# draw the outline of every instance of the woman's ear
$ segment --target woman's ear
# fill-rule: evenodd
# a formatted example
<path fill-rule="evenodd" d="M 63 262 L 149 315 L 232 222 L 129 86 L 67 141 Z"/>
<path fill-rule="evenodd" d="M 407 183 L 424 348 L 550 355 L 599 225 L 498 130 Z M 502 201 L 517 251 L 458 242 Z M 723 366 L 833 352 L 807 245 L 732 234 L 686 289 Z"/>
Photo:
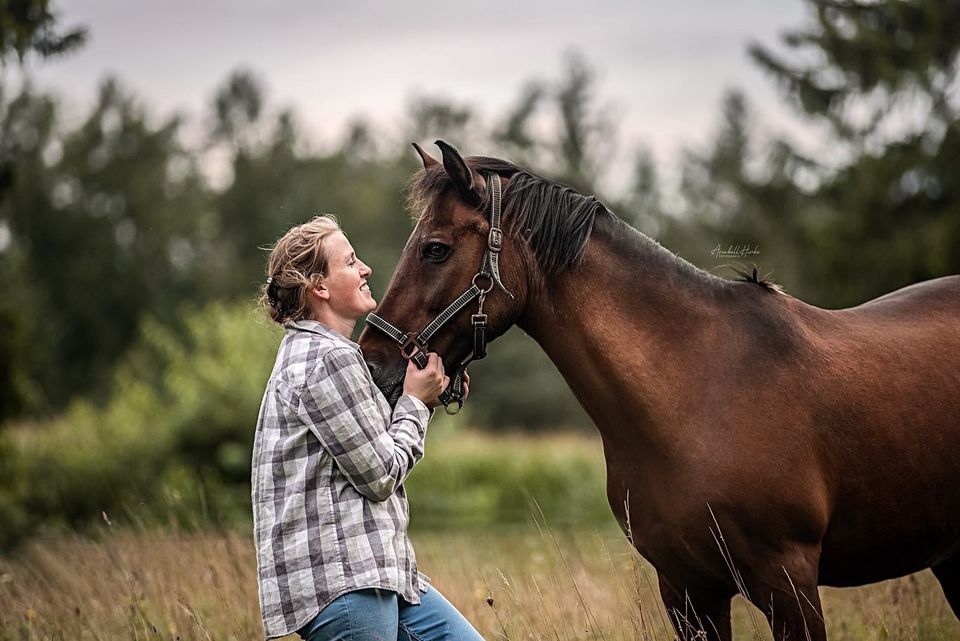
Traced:
<path fill-rule="evenodd" d="M 320 274 L 316 274 L 311 277 L 312 287 L 310 291 L 311 295 L 315 296 L 322 300 L 329 300 L 329 291 L 323 283 L 323 278 Z"/>

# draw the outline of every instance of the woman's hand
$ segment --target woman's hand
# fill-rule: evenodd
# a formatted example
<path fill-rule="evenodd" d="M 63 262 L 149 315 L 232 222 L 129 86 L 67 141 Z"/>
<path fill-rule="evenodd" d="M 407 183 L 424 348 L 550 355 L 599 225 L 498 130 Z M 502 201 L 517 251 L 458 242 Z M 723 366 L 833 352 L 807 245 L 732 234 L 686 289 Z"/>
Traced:
<path fill-rule="evenodd" d="M 403 394 L 413 396 L 417 398 L 430 408 L 436 407 L 440 404 L 437 398 L 449 383 L 449 377 L 445 375 L 444 368 L 441 358 L 435 353 L 429 352 L 426 367 L 422 370 L 418 369 L 414 361 L 410 359 L 405 375 L 403 390 Z"/>

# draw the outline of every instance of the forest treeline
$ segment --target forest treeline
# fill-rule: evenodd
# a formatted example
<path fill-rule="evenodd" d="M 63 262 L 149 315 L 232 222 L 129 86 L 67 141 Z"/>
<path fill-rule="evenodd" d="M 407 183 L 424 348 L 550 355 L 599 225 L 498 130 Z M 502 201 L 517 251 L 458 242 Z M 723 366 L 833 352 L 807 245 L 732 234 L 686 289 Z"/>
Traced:
<path fill-rule="evenodd" d="M 257 73 L 239 68 L 221 82 L 203 114 L 158 114 L 114 77 L 103 81 L 95 103 L 79 121 L 65 117 L 60 99 L 0 75 L 0 424 L 8 433 L 0 443 L 0 511 L 32 524 L 59 510 L 71 510 L 66 520 L 77 523 L 100 509 L 82 499 L 124 484 L 122 465 L 113 470 L 81 447 L 72 454 L 78 466 L 52 486 L 41 478 L 62 447 L 82 439 L 103 444 L 129 466 L 131 452 L 151 459 L 148 436 L 163 439 L 166 458 L 142 469 L 175 485 L 185 476 L 210 487 L 243 487 L 258 396 L 277 334 L 255 320 L 254 300 L 263 278 L 267 246 L 292 225 L 321 212 L 335 213 L 373 271 L 373 291 L 382 293 L 412 224 L 403 209 L 404 186 L 420 165 L 407 143 L 444 138 L 466 152 L 504 157 L 602 199 L 615 213 L 688 260 L 721 275 L 735 275 L 721 264 L 754 264 L 793 295 L 826 307 L 851 306 L 906 284 L 960 271 L 960 128 L 957 92 L 960 5 L 929 0 L 805 0 L 810 16 L 775 47 L 752 45 L 749 53 L 830 153 L 810 158 L 784 137 L 761 132 L 762 117 L 734 87 L 719 106 L 715 135 L 664 173 L 645 148 L 624 149 L 586 57 L 572 56 L 558 63 L 556 78 L 530 78 L 504 113 L 482 114 L 470 105 L 427 95 L 411 99 L 403 125 L 389 127 L 357 118 L 332 143 L 311 146 L 294 113 L 273 103 Z M 490 358 L 476 365 L 469 422 L 490 429 L 540 430 L 589 424 L 561 379 L 530 338 L 515 330 L 491 346 Z M 59 28 L 45 0 L 32 0 L 0 8 L 0 62 L 10 66 L 25 55 L 67 55 L 88 37 L 84 28 Z M 625 186 L 605 194 L 613 156 L 631 164 Z M 90 467 L 106 471 L 84 490 L 81 478 Z M 757 248 L 730 259 L 713 249 Z M 185 135 L 190 123 L 204 122 L 202 135 Z M 663 173 L 680 178 L 665 186 Z"/>

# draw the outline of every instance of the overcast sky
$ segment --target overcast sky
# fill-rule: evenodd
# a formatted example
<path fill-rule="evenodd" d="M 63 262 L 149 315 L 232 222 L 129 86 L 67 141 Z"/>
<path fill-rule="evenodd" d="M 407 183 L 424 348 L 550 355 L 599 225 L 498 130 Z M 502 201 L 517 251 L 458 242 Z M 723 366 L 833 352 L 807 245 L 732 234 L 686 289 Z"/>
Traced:
<path fill-rule="evenodd" d="M 114 73 L 159 116 L 178 110 L 199 116 L 226 75 L 238 66 L 253 69 L 265 83 L 271 103 L 293 106 L 313 143 L 334 141 L 352 116 L 362 115 L 387 128 L 399 123 L 413 94 L 442 96 L 473 104 L 485 115 L 497 114 L 515 99 L 522 84 L 531 78 L 556 79 L 562 74 L 564 54 L 576 50 L 596 73 L 599 102 L 612 106 L 619 125 L 621 147 L 642 142 L 652 147 L 661 166 L 675 163 L 681 148 L 704 143 L 717 125 L 721 98 L 726 88 L 743 87 L 763 123 L 773 129 L 787 129 L 803 136 L 770 80 L 751 63 L 745 50 L 752 40 L 775 46 L 783 29 L 801 27 L 808 15 L 801 0 L 694 0 L 566 3 L 544 0 L 472 3 L 431 0 L 399 2 L 300 0 L 259 1 L 245 0 L 136 0 L 54 0 L 64 26 L 87 25 L 90 42 L 76 54 L 29 67 L 39 86 L 62 95 L 74 115 L 89 106 L 100 79 Z"/>

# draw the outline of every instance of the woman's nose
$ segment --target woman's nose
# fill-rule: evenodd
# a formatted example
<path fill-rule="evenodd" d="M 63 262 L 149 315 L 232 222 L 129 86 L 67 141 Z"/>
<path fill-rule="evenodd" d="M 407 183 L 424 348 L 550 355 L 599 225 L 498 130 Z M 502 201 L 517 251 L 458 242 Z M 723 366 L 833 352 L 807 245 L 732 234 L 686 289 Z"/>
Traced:
<path fill-rule="evenodd" d="M 361 270 L 361 274 L 365 277 L 369 277 L 372 273 L 372 269 L 366 264 L 361 261 L 360 261 L 362 266 Z"/>

